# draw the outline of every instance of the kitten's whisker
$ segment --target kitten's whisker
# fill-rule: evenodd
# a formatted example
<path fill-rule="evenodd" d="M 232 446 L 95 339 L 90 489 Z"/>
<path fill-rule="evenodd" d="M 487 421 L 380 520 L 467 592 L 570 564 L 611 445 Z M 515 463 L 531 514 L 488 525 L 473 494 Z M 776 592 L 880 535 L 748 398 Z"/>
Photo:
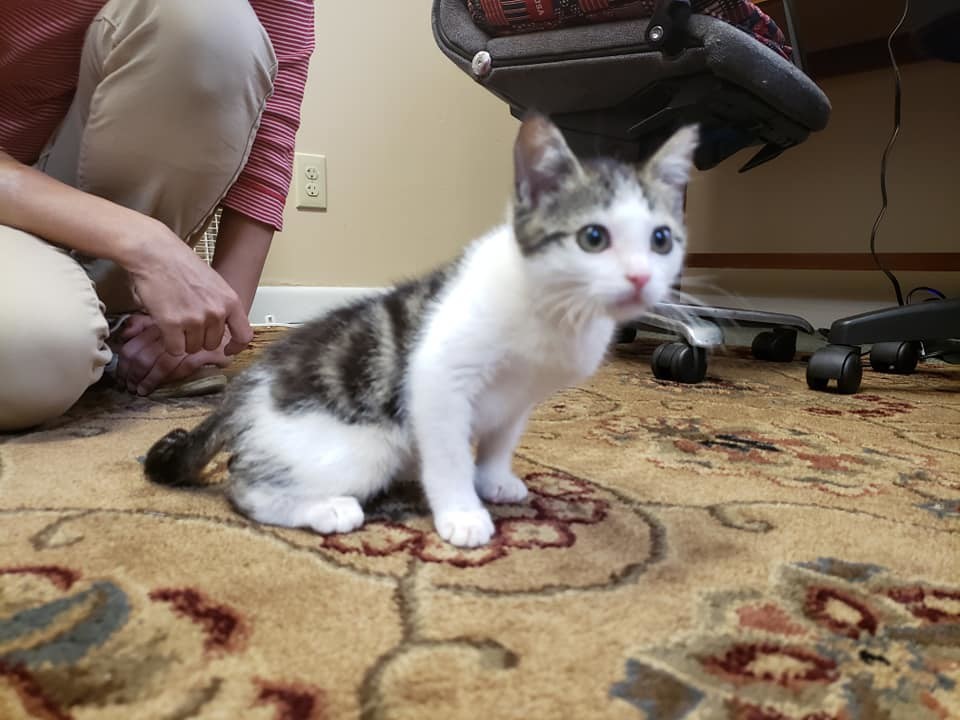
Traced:
<path fill-rule="evenodd" d="M 561 325 L 573 325 L 571 314 L 572 309 L 571 305 L 571 301 L 568 296 L 559 294 L 548 298 L 544 298 L 541 306 L 545 308 L 545 313 L 548 317 L 552 318 L 555 323 Z"/>
<path fill-rule="evenodd" d="M 578 332 L 579 326 L 579 315 L 576 306 L 571 304 L 567 314 L 567 318 L 569 325 L 573 328 L 573 332 Z"/>
<path fill-rule="evenodd" d="M 705 282 L 701 284 L 684 282 L 684 286 L 693 288 L 701 294 L 709 293 L 715 295 L 721 296 L 733 300 L 741 301 L 744 299 L 742 295 L 732 292 L 713 283 L 709 283 Z"/>
<path fill-rule="evenodd" d="M 676 289 L 672 289 L 668 292 L 667 301 L 679 302 L 683 304 L 699 306 L 704 306 L 707 304 L 693 295 Z"/>
<path fill-rule="evenodd" d="M 587 305 L 581 305 L 581 299 L 587 295 L 585 284 L 572 280 L 564 285 L 556 286 L 536 299 L 536 308 L 550 317 L 579 331 L 592 315 L 597 313 L 600 308 Z"/>
<path fill-rule="evenodd" d="M 671 306 L 670 314 L 677 318 L 682 322 L 691 325 L 699 325 L 702 321 L 700 315 L 697 313 L 696 308 L 708 308 L 712 306 L 708 303 L 702 302 L 697 298 L 681 291 L 672 290 L 670 295 L 666 298 L 666 302 Z M 740 326 L 734 321 L 724 321 L 725 325 Z M 692 310 L 683 306 L 694 306 Z"/>
<path fill-rule="evenodd" d="M 710 274 L 702 273 L 698 273 L 694 274 L 682 274 L 679 281 L 684 284 L 693 284 L 704 281 L 711 282 L 719 278 L 719 274 L 715 273 Z"/>
<path fill-rule="evenodd" d="M 677 289 L 671 289 L 670 296 L 677 301 L 681 301 L 685 304 L 694 305 L 701 307 L 716 307 L 715 301 L 709 301 Z M 720 288 L 715 288 L 714 290 L 717 294 L 722 296 L 733 302 L 746 306 L 747 304 L 743 296 L 726 291 Z"/>
<path fill-rule="evenodd" d="M 588 324 L 590 320 L 596 313 L 593 303 L 588 300 L 579 307 L 577 328 L 579 332 Z"/>
<path fill-rule="evenodd" d="M 685 309 L 675 306 L 673 306 L 672 313 L 688 324 L 696 324 L 697 320 L 697 316 Z"/>
<path fill-rule="evenodd" d="M 711 308 L 718 307 L 715 302 L 701 299 L 680 290 L 675 289 L 671 289 L 670 294 L 670 299 L 679 302 L 683 304 L 706 308 Z M 724 295 L 732 301 L 729 306 L 733 308 L 741 307 L 749 309 L 749 305 L 741 295 L 725 291 L 720 288 L 716 288 L 720 295 Z M 741 323 L 734 319 L 725 319 L 722 324 L 737 328 L 743 327 Z M 695 310 L 690 313 L 694 318 L 698 315 Z M 683 313 L 680 309 L 676 307 L 677 313 Z"/>

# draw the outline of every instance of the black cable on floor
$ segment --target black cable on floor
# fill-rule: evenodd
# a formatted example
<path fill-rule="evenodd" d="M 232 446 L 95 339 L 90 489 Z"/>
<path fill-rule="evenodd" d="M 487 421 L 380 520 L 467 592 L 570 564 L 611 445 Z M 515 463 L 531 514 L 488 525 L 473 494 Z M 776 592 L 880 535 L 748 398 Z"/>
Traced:
<path fill-rule="evenodd" d="M 895 85 L 894 108 L 894 129 L 882 156 L 881 163 L 880 183 L 882 199 L 882 205 L 872 229 L 870 241 L 870 249 L 871 255 L 878 268 L 884 273 L 893 285 L 899 305 L 904 305 L 904 298 L 900 284 L 894 273 L 884 267 L 876 251 L 876 236 L 888 206 L 888 196 L 886 180 L 887 168 L 889 155 L 899 135 L 901 127 L 901 106 L 902 94 L 900 69 L 897 63 L 893 49 L 893 39 L 903 26 L 909 12 L 910 0 L 905 0 L 903 13 L 898 23 L 888 37 L 887 44 L 888 52 L 894 73 Z"/>
<path fill-rule="evenodd" d="M 918 286 L 910 291 L 907 295 L 906 300 L 907 304 L 910 304 L 913 296 L 918 292 L 925 292 L 937 299 L 942 300 L 947 299 L 945 294 L 934 288 L 926 286 Z"/>

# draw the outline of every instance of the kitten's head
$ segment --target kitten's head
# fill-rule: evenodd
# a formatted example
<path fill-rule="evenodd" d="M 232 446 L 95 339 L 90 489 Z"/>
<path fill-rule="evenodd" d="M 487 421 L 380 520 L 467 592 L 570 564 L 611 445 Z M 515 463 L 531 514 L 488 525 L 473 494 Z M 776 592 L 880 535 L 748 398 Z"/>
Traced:
<path fill-rule="evenodd" d="M 543 116 L 533 115 L 521 125 L 514 152 L 516 193 L 513 216 L 514 232 L 544 307 L 555 307 L 565 313 L 604 312 L 621 321 L 635 318 L 644 311 L 664 299 L 680 272 L 685 252 L 686 236 L 683 220 L 684 191 L 692 169 L 692 157 L 698 141 L 698 130 L 689 126 L 678 131 L 641 168 L 608 159 L 580 162 L 571 151 L 559 130 Z"/>

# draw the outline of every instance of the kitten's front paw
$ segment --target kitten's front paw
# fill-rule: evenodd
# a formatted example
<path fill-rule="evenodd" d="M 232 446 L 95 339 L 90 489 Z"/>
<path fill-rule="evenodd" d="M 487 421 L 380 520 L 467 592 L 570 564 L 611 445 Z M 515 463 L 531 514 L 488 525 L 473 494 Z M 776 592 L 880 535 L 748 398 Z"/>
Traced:
<path fill-rule="evenodd" d="M 525 483 L 511 472 L 487 473 L 478 469 L 476 485 L 477 492 L 482 499 L 492 503 L 520 503 L 527 497 L 528 492 Z"/>
<path fill-rule="evenodd" d="M 435 524 L 438 534 L 445 540 L 454 545 L 461 547 L 476 547 L 488 543 L 494 533 L 495 528 L 489 512 L 482 507 L 476 510 L 464 511 L 448 511 L 440 513 L 435 516 Z"/>
<path fill-rule="evenodd" d="M 314 503 L 305 507 L 306 524 L 316 532 L 322 534 L 348 533 L 362 526 L 364 522 L 364 513 L 358 501 L 353 497 L 331 497 Z"/>

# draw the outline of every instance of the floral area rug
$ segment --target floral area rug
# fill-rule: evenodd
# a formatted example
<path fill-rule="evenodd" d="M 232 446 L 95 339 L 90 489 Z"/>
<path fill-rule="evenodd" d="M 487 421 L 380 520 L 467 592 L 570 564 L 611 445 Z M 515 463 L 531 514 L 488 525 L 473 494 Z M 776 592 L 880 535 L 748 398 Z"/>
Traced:
<path fill-rule="evenodd" d="M 863 393 L 848 397 L 808 392 L 802 363 L 767 365 L 731 354 L 713 358 L 706 382 L 692 387 L 656 381 L 649 371 L 647 347 L 618 352 L 592 383 L 554 397 L 536 412 L 515 461 L 532 491 L 526 504 L 496 509 L 498 533 L 490 547 L 462 552 L 437 540 L 416 488 L 400 488 L 375 504 L 362 531 L 337 537 L 258 526 L 235 514 L 215 486 L 225 472 L 222 462 L 210 468 L 211 485 L 195 492 L 151 486 L 142 479 L 141 458 L 154 440 L 176 426 L 193 426 L 210 410 L 217 397 L 150 401 L 96 388 L 62 422 L 0 441 L 0 719 L 246 718 L 267 720 L 488 718 L 838 720 L 960 719 L 960 368 L 928 366 L 909 378 L 865 373 Z"/>

